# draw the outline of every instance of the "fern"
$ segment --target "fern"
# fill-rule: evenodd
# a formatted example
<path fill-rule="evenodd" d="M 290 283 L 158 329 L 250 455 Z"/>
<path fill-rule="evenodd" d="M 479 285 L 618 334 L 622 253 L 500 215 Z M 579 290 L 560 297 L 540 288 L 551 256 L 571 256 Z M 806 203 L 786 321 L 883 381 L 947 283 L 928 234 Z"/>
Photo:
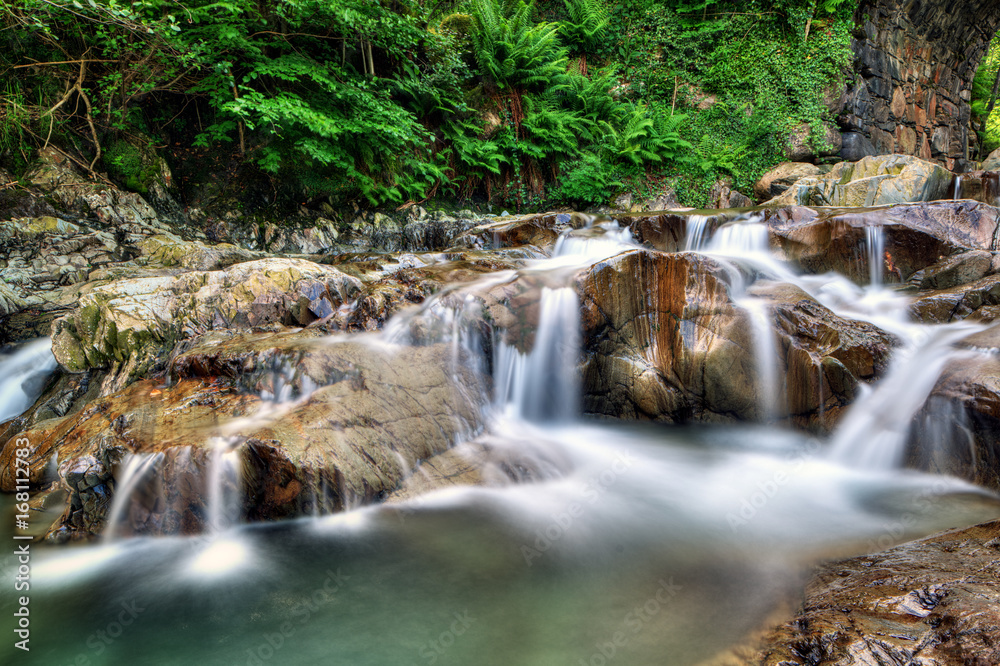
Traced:
<path fill-rule="evenodd" d="M 591 51 L 600 43 L 605 34 L 608 23 L 608 13 L 601 0 L 564 0 L 564 2 L 569 20 L 562 24 L 561 33 L 566 43 L 573 48 L 575 52 L 584 53 Z"/>

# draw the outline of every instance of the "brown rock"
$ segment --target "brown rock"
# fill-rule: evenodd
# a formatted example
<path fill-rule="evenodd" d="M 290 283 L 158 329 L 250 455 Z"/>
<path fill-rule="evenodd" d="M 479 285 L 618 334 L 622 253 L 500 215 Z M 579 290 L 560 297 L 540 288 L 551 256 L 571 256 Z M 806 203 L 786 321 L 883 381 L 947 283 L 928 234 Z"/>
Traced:
<path fill-rule="evenodd" d="M 754 192 L 759 200 L 765 200 L 773 198 L 783 193 L 797 181 L 802 178 L 811 176 L 818 177 L 823 173 L 820 168 L 813 164 L 801 162 L 783 162 L 766 174 L 754 185 Z"/>
<path fill-rule="evenodd" d="M 994 521 L 979 526 L 946 532 L 875 554 L 830 564 L 821 568 L 806 587 L 803 607 L 798 616 L 771 631 L 765 638 L 765 646 L 745 663 L 775 666 L 786 664 L 983 664 L 1000 663 L 1000 606 L 996 602 L 1000 556 L 1000 522 Z"/>

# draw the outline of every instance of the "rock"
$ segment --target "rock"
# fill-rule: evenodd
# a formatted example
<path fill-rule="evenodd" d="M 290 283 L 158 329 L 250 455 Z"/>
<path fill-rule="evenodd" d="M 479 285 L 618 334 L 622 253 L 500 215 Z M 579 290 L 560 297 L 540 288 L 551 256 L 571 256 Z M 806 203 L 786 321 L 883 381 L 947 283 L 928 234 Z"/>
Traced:
<path fill-rule="evenodd" d="M 261 257 L 260 253 L 253 252 L 225 243 L 210 246 L 198 241 L 185 241 L 172 233 L 162 233 L 147 238 L 138 244 L 143 254 L 142 264 L 165 267 L 179 266 L 190 270 L 207 271 L 217 270 L 239 263 Z"/>
<path fill-rule="evenodd" d="M 27 171 L 21 180 L 48 194 L 57 201 L 63 209 L 93 218 L 107 227 L 140 228 L 164 228 L 159 222 L 155 210 L 138 194 L 119 190 L 109 185 L 98 184 L 84 177 L 63 153 L 54 148 L 47 148 L 39 151 L 37 161 Z"/>
<path fill-rule="evenodd" d="M 971 283 L 920 295 L 910 305 L 909 310 L 911 315 L 915 320 L 927 323 L 945 323 L 964 319 L 991 307 L 1000 305 L 1000 275 L 992 275 Z M 978 319 L 992 320 L 996 315 L 989 312 L 983 312 L 984 317 Z"/>
<path fill-rule="evenodd" d="M 934 289 L 945 289 L 974 282 L 984 277 L 991 271 L 993 254 L 983 250 L 972 250 L 947 257 L 913 274 L 909 281 L 921 290 Z"/>
<path fill-rule="evenodd" d="M 685 251 L 690 229 L 699 226 L 704 230 L 705 238 L 710 237 L 720 226 L 739 217 L 740 213 L 727 210 L 709 210 L 705 211 L 691 210 L 682 212 L 667 212 L 654 215 L 635 214 L 631 215 L 618 215 L 613 218 L 622 226 L 628 226 L 634 240 L 649 248 L 667 252 Z"/>
<path fill-rule="evenodd" d="M 946 365 L 924 405 L 915 418 L 907 439 L 907 466 L 961 478 L 1000 492 L 1000 362 L 996 359 L 1000 348 L 1000 331 L 995 327 L 971 336 L 958 345 L 973 349 L 965 357 L 955 358 Z"/>
<path fill-rule="evenodd" d="M 307 324 L 343 304 L 360 290 L 361 282 L 331 267 L 294 259 L 266 259 L 238 264 L 221 271 L 185 273 L 181 275 L 117 280 L 83 294 L 74 313 L 56 320 L 52 326 L 53 352 L 62 367 L 72 372 L 101 367 L 114 369 L 105 392 L 118 390 L 131 379 L 164 366 L 167 355 L 179 341 L 213 329 L 251 330 L 273 325 Z"/>
<path fill-rule="evenodd" d="M 847 162 L 856 162 L 866 157 L 878 155 L 879 152 L 869 139 L 863 134 L 856 132 L 844 132 L 842 135 L 842 145 L 840 157 Z"/>
<path fill-rule="evenodd" d="M 855 401 L 860 384 L 873 382 L 882 376 L 888 367 L 892 352 L 898 341 L 891 335 L 871 324 L 838 316 L 793 285 L 758 280 L 747 292 L 768 302 L 776 333 L 780 374 L 783 378 L 788 415 L 796 426 L 815 432 L 830 432 L 844 411 Z"/>
<path fill-rule="evenodd" d="M 584 367 L 585 411 L 607 417 L 675 422 L 696 421 L 721 422 L 764 419 L 750 313 L 734 305 L 729 294 L 730 273 L 713 259 L 691 253 L 669 254 L 632 250 L 598 264 L 580 278 L 586 360 Z M 859 382 L 876 379 L 886 368 L 894 339 L 873 326 L 840 318 L 792 286 L 757 284 L 755 294 L 770 301 L 781 365 L 777 376 L 785 378 L 791 418 L 800 425 L 819 430 L 830 427 L 853 397 Z"/>
<path fill-rule="evenodd" d="M 754 187 L 754 193 L 759 200 L 771 199 L 780 195 L 800 179 L 808 177 L 820 177 L 823 171 L 814 164 L 802 162 L 783 162 L 763 176 L 757 182 Z"/>
<path fill-rule="evenodd" d="M 930 665 L 1000 663 L 1000 607 L 996 602 L 996 572 L 1000 564 L 1000 520 L 978 526 L 945 532 L 882 552 L 824 565 L 806 586 L 802 609 L 797 616 L 767 633 L 763 647 L 745 662 L 770 666 L 793 664 L 915 664 Z"/>
<path fill-rule="evenodd" d="M 884 155 L 872 157 L 866 157 L 855 163 L 843 162 L 838 164 L 825 176 L 801 178 L 783 194 L 768 201 L 765 205 L 803 205 L 849 207 L 864 207 L 911 202 L 929 201 L 946 198 L 952 183 L 952 173 L 938 165 L 905 155 Z"/>
<path fill-rule="evenodd" d="M 456 441 L 476 436 L 488 397 L 488 378 L 467 368 L 448 343 L 383 352 L 361 343 L 324 344 L 308 332 L 286 332 L 275 335 L 234 335 L 223 332 L 211 333 L 178 357 L 172 369 L 176 382 L 169 387 L 150 380 L 137 381 L 118 393 L 97 399 L 75 415 L 40 423 L 23 435 L 32 443 L 29 459 L 31 484 L 42 485 L 54 453 L 58 450 L 58 477 L 70 500 L 60 525 L 81 537 L 103 528 L 126 454 L 153 456 L 149 482 L 139 489 L 126 515 L 126 532 L 150 534 L 199 532 L 204 526 L 213 435 L 230 438 L 244 485 L 239 512 L 250 521 L 335 511 L 384 498 L 410 475 L 419 462 L 447 450 Z M 262 400 L 248 390 L 278 395 L 286 384 L 299 399 L 249 419 L 233 420 L 259 413 Z M 0 489 L 13 489 L 13 475 L 0 471 Z M 0 452 L 0 461 L 10 463 L 14 438 Z"/>
<path fill-rule="evenodd" d="M 586 226 L 593 220 L 588 216 L 578 213 L 550 213 L 542 215 L 532 215 L 507 219 L 501 219 L 480 225 L 458 236 L 455 240 L 455 247 L 482 249 L 495 249 L 509 247 L 533 246 L 541 250 L 550 249 L 554 244 L 560 232 L 568 228 L 578 229 Z"/>
<path fill-rule="evenodd" d="M 710 206 L 716 209 L 725 209 L 751 207 L 753 203 L 749 198 L 737 191 L 731 190 L 731 182 L 727 179 L 722 179 L 715 183 L 709 194 Z"/>
<path fill-rule="evenodd" d="M 984 171 L 1000 171 L 1000 147 L 990 153 L 987 158 L 982 164 L 981 169 Z"/>
<path fill-rule="evenodd" d="M 813 160 L 818 156 L 836 155 L 842 150 L 842 140 L 839 130 L 827 123 L 823 123 L 823 145 L 815 149 L 810 141 L 813 130 L 809 124 L 805 123 L 796 127 L 788 137 L 785 152 L 785 158 L 792 162 L 807 162 Z"/>
<path fill-rule="evenodd" d="M 880 227 L 884 233 L 883 280 L 905 282 L 916 272 L 933 264 L 942 258 L 968 249 L 994 250 L 1000 219 L 1000 211 L 990 206 L 968 201 L 940 201 L 918 204 L 904 204 L 880 209 L 849 211 L 792 206 L 768 211 L 767 218 L 772 247 L 807 272 L 820 273 L 833 269 L 864 285 L 870 281 L 867 253 L 866 227 Z"/>

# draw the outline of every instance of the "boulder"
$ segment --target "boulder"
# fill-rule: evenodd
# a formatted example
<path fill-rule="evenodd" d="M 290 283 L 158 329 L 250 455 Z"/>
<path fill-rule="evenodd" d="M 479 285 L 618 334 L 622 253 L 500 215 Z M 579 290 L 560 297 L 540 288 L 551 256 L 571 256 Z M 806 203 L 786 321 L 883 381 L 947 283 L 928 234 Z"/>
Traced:
<path fill-rule="evenodd" d="M 991 206 L 971 201 L 940 201 L 920 204 L 903 204 L 878 209 L 844 210 L 794 206 L 768 210 L 766 220 L 770 231 L 772 248 L 807 272 L 818 273 L 834 270 L 862 284 L 870 282 L 870 270 L 867 257 L 867 228 L 879 228 L 884 237 L 883 279 L 888 282 L 905 282 L 915 273 L 950 255 L 971 249 L 995 250 L 1000 222 L 1000 211 Z"/>
<path fill-rule="evenodd" d="M 1000 568 L 1000 520 L 978 526 L 945 532 L 878 553 L 828 564 L 819 569 L 805 588 L 802 608 L 796 616 L 765 634 L 764 646 L 743 663 L 777 666 L 793 664 L 912 664 L 930 665 L 1000 663 L 1000 607 L 997 603 L 996 571 Z"/>
<path fill-rule="evenodd" d="M 768 172 L 758 180 L 754 187 L 754 193 L 758 200 L 767 200 L 779 196 L 800 179 L 810 177 L 820 177 L 824 171 L 814 164 L 803 162 L 783 162 Z"/>
<path fill-rule="evenodd" d="M 992 269 L 993 253 L 983 250 L 972 250 L 943 258 L 934 264 L 914 273 L 909 279 L 909 283 L 921 290 L 934 289 L 945 289 L 974 282 L 986 276 Z"/>
<path fill-rule="evenodd" d="M 769 206 L 802 205 L 844 207 L 866 207 L 913 202 L 932 201 L 948 197 L 953 180 L 951 172 L 938 165 L 908 155 L 881 155 L 864 158 L 855 163 L 845 162 L 837 164 L 828 174 L 800 179 L 784 193 L 766 202 Z"/>
<path fill-rule="evenodd" d="M 68 416 L 40 422 L 21 435 L 30 441 L 30 483 L 41 488 L 55 479 L 68 498 L 65 513 L 51 534 L 58 539 L 94 535 L 104 528 L 117 492 L 123 487 L 127 456 L 144 456 L 149 469 L 130 492 L 119 533 L 189 533 L 204 530 L 209 509 L 207 485 L 214 459 L 213 448 L 221 443 L 236 456 L 236 474 L 242 487 L 236 513 L 251 521 L 336 511 L 384 498 L 410 476 L 418 463 L 445 451 L 457 441 L 473 438 L 481 427 L 489 386 L 487 377 L 469 368 L 448 343 L 384 351 L 359 343 L 326 344 L 309 332 L 287 331 L 265 335 L 207 334 L 174 361 L 172 386 L 149 380 L 136 381 L 120 392 L 93 400 L 86 409 Z M 1 462 L 11 463 L 16 436 L 0 452 Z M 0 473 L 0 490 L 13 490 L 13 474 Z M 260 396 L 294 398 L 294 402 L 265 403 Z"/>
<path fill-rule="evenodd" d="M 114 368 L 105 392 L 117 391 L 130 380 L 165 365 L 167 356 L 179 341 L 213 329 L 253 330 L 269 326 L 292 324 L 305 325 L 332 312 L 360 291 L 360 282 L 331 267 L 300 260 L 275 258 L 242 263 L 217 271 L 116 280 L 83 293 L 75 311 L 55 321 L 52 326 L 53 352 L 63 368 L 73 373 L 90 368 Z"/>
<path fill-rule="evenodd" d="M 753 296 L 767 301 L 777 337 L 779 371 L 785 391 L 788 416 L 795 426 L 814 432 L 830 432 L 844 411 L 854 402 L 863 383 L 873 383 L 887 371 L 892 351 L 899 344 L 895 337 L 869 323 L 839 317 L 794 285 L 759 280 L 747 290 Z"/>
<path fill-rule="evenodd" d="M 971 283 L 936 291 L 921 293 L 910 305 L 909 310 L 911 315 L 915 320 L 927 323 L 945 323 L 960 320 L 978 314 L 976 319 L 991 321 L 997 316 L 990 308 L 1000 307 L 1000 275 L 994 274 Z"/>
<path fill-rule="evenodd" d="M 984 171 L 1000 171 L 1000 147 L 990 153 L 982 164 L 981 169 Z"/>
<path fill-rule="evenodd" d="M 722 422 L 765 419 L 751 314 L 734 304 L 728 291 L 732 272 L 711 258 L 691 253 L 669 254 L 632 250 L 595 265 L 580 278 L 586 358 L 583 374 L 586 412 L 608 417 L 673 422 L 693 421 Z M 792 286 L 760 283 L 750 293 L 769 302 L 778 353 L 777 375 L 786 387 L 790 419 L 799 424 L 819 431 L 830 427 L 853 397 L 859 382 L 875 380 L 885 370 L 894 338 L 873 326 L 840 318 Z"/>

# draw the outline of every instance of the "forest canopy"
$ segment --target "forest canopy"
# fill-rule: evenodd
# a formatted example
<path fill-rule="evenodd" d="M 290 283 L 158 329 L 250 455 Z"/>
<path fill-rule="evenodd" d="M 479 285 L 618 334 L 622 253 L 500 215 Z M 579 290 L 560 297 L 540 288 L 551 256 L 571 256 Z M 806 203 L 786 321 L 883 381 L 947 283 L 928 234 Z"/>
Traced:
<path fill-rule="evenodd" d="M 156 149 L 193 178 L 210 163 L 254 175 L 285 201 L 361 201 L 371 205 L 397 205 L 430 197 L 477 198 L 520 210 L 548 204 L 595 205 L 625 190 L 648 196 L 669 185 L 699 204 L 713 181 L 726 176 L 742 189 L 783 158 L 787 136 L 794 127 L 811 127 L 810 141 L 821 146 L 829 114 L 822 99 L 844 79 L 855 2 L 844 0 L 693 0 L 390 0 L 135 0 L 0 0 L 3 42 L 0 67 L 4 71 L 0 147 L 6 167 L 17 172 L 37 148 L 53 141 L 71 151 L 82 165 L 141 191 L 145 181 L 143 153 Z"/>

